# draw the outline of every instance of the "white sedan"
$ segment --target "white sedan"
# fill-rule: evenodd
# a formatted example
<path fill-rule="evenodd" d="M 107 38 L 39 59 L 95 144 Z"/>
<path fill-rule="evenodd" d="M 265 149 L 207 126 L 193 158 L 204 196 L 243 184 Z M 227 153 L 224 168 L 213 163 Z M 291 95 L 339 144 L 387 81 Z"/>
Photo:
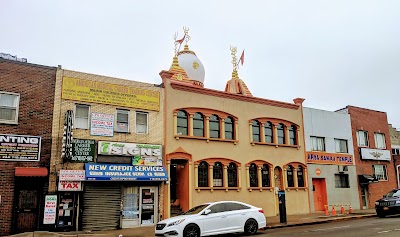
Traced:
<path fill-rule="evenodd" d="M 234 201 L 218 201 L 220 202 L 207 203 L 194 207 L 181 215 L 163 220 L 157 223 L 155 232 L 156 236 L 163 236 L 196 237 L 232 233 L 238 233 L 243 232 L 249 234 L 255 234 L 260 229 L 264 229 L 266 226 L 266 219 L 262 209 L 245 203 Z"/>

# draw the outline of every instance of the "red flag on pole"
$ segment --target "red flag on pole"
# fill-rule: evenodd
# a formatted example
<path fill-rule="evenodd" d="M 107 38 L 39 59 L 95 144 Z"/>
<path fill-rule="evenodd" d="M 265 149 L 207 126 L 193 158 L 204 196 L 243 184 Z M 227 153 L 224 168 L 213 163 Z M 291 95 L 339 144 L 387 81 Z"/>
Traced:
<path fill-rule="evenodd" d="M 243 50 L 239 60 L 240 61 L 242 66 L 243 66 L 244 60 L 244 50 Z"/>
<path fill-rule="evenodd" d="M 182 39 L 174 41 L 180 44 L 182 44 L 186 36 L 185 34 Z"/>

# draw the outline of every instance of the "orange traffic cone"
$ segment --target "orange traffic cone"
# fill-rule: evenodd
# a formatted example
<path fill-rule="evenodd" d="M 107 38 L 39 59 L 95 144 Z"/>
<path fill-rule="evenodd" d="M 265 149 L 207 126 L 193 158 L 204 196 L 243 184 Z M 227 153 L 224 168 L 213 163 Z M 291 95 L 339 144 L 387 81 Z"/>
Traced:
<path fill-rule="evenodd" d="M 341 205 L 340 215 L 341 214 L 345 214 L 345 210 L 343 205 Z"/>
<path fill-rule="evenodd" d="M 349 207 L 349 214 L 352 214 L 353 212 L 353 210 L 350 204 Z"/>
<path fill-rule="evenodd" d="M 336 211 L 334 207 L 334 205 L 332 205 L 332 216 L 336 216 Z"/>
<path fill-rule="evenodd" d="M 325 209 L 325 213 L 323 213 L 327 216 L 329 216 L 328 206 L 326 205 L 324 205 Z"/>

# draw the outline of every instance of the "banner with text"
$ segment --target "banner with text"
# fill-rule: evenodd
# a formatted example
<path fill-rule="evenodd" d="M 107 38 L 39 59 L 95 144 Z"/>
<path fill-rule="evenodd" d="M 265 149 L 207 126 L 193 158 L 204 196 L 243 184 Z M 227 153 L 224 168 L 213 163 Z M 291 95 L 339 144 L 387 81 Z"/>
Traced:
<path fill-rule="evenodd" d="M 307 163 L 325 164 L 344 165 L 353 165 L 354 163 L 353 155 L 348 154 L 336 153 L 315 152 L 307 152 Z"/>
<path fill-rule="evenodd" d="M 91 112 L 90 129 L 90 135 L 95 136 L 107 136 L 112 137 L 114 133 L 114 115 L 110 114 L 106 114 L 98 113 L 93 112 L 92 114 Z"/>
<path fill-rule="evenodd" d="M 390 151 L 388 150 L 372 149 L 368 148 L 361 148 L 361 159 L 368 160 L 378 160 L 387 161 L 391 161 L 391 158 Z"/>
<path fill-rule="evenodd" d="M 18 135 L 0 134 L 0 160 L 15 161 L 40 161 L 41 141 L 41 137 L 37 136 L 22 135 Z"/>
<path fill-rule="evenodd" d="M 71 161 L 80 162 L 94 162 L 95 148 L 95 140 L 79 139 L 73 139 L 72 142 L 72 156 Z"/>

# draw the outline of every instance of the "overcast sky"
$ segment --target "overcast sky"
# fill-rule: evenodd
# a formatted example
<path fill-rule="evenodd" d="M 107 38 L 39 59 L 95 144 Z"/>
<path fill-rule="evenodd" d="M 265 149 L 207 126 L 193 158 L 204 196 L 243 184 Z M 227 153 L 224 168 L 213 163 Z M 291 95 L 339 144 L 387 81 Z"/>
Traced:
<path fill-rule="evenodd" d="M 0 52 L 27 58 L 28 62 L 52 66 L 60 65 L 67 69 L 151 83 L 161 83 L 158 72 L 171 66 L 173 54 L 173 34 L 178 31 L 181 37 L 183 25 L 189 27 L 191 39 L 188 46 L 196 52 L 206 69 L 205 87 L 224 91 L 226 82 L 230 79 L 232 69 L 229 45 L 238 46 L 238 55 L 245 48 L 245 65 L 239 69 L 239 77 L 244 80 L 254 96 L 288 102 L 297 97 L 305 98 L 304 106 L 332 111 L 351 105 L 387 112 L 389 123 L 400 129 L 400 1 L 378 0 L 341 0 L 245 1 L 222 0 L 182 1 L 163 0 L 129 1 L 37 1 L 0 0 Z"/>

